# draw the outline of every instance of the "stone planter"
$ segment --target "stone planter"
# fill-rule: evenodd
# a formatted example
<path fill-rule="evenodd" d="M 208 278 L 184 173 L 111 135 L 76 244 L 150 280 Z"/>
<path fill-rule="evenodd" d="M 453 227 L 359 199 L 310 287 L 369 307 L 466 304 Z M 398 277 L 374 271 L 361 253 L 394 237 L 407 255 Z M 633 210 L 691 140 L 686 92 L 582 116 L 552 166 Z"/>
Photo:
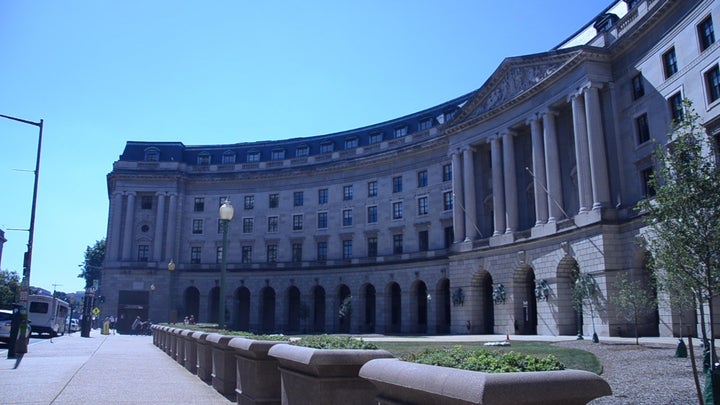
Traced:
<path fill-rule="evenodd" d="M 407 362 L 395 359 L 380 359 L 368 361 L 361 369 L 359 375 L 374 384 L 379 392 L 374 403 L 382 405 L 401 404 L 465 405 L 470 404 L 492 405 L 501 404 L 530 405 L 576 405 L 585 404 L 596 398 L 612 394 L 609 384 L 595 373 L 578 370 L 570 370 L 539 372 L 489 373 L 478 372 Z"/>
<path fill-rule="evenodd" d="M 276 358 L 269 356 L 268 352 L 273 346 L 284 343 L 280 341 L 268 341 L 243 338 L 233 338 L 228 345 L 235 350 L 237 386 L 236 384 L 237 403 L 243 405 L 273 405 L 281 403 L 281 380 L 278 362 Z"/>
<path fill-rule="evenodd" d="M 197 372 L 197 339 L 200 337 L 195 335 L 196 332 L 190 330 L 184 332 L 183 338 L 185 342 L 184 365 L 187 370 L 195 375 Z"/>
<path fill-rule="evenodd" d="M 359 369 L 367 362 L 373 359 L 386 358 L 393 358 L 392 354 L 384 350 L 360 350 L 352 349 L 342 350 L 316 349 L 286 344 L 278 344 L 269 349 L 269 355 L 276 358 L 280 364 L 281 386 L 281 401 L 283 405 L 340 404 L 346 405 L 365 404 L 375 404 L 374 399 L 378 392 L 374 385 L 358 376 Z"/>
<path fill-rule="evenodd" d="M 193 332 L 192 336 L 195 340 L 196 354 L 196 375 L 203 381 L 210 383 L 212 379 L 212 348 L 211 343 L 206 340 L 209 335 L 208 333 L 200 332 Z"/>
<path fill-rule="evenodd" d="M 207 335 L 206 341 L 211 344 L 212 363 L 211 384 L 216 391 L 227 397 L 234 399 L 235 395 L 236 381 L 236 365 L 234 349 L 230 348 L 228 344 L 233 337 L 215 333 Z"/>
<path fill-rule="evenodd" d="M 176 344 L 175 359 L 180 366 L 184 366 L 185 358 L 185 343 L 186 341 L 184 337 L 189 331 L 182 329 L 175 329 L 174 333 L 175 335 Z"/>

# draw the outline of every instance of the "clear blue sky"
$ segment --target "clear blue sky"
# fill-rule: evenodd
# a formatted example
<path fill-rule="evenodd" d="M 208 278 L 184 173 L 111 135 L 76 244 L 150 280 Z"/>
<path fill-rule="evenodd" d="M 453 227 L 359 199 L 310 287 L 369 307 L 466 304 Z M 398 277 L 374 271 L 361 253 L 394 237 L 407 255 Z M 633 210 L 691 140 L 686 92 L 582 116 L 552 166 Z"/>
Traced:
<path fill-rule="evenodd" d="M 251 1 L 106 1 L 0 0 L 0 113 L 34 121 L 45 120 L 34 243 L 31 285 L 68 292 L 82 289 L 85 283 L 78 276 L 86 247 L 106 236 L 108 202 L 106 177 L 128 140 L 179 141 L 189 145 L 231 143 L 321 135 L 377 123 L 428 108 L 479 88 L 504 58 L 546 51 L 563 41 L 605 9 L 610 0 L 488 1 L 475 0 Z M 0 267 L 21 273 L 28 232 L 7 230 L 29 228 L 33 175 L 35 160 L 38 128 L 0 118 L 0 227 L 7 233 Z"/>

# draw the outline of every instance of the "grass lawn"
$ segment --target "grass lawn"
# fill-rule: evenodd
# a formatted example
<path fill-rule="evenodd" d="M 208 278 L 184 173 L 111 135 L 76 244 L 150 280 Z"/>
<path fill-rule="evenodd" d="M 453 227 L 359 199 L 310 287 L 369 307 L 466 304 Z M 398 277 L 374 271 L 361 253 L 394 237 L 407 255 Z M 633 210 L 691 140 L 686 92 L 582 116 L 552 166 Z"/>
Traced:
<path fill-rule="evenodd" d="M 500 350 L 506 352 L 512 351 L 524 354 L 535 355 L 541 357 L 551 354 L 555 356 L 569 369 L 577 369 L 589 371 L 598 374 L 602 373 L 602 368 L 599 361 L 594 354 L 583 350 L 560 347 L 548 342 L 513 341 L 510 347 L 484 346 L 482 342 L 460 342 L 456 343 L 438 342 L 413 341 L 393 342 L 381 342 L 373 342 L 381 349 L 387 350 L 397 357 L 401 357 L 407 354 L 420 352 L 426 349 L 452 347 L 458 345 L 469 350 L 482 349 L 496 351 Z"/>

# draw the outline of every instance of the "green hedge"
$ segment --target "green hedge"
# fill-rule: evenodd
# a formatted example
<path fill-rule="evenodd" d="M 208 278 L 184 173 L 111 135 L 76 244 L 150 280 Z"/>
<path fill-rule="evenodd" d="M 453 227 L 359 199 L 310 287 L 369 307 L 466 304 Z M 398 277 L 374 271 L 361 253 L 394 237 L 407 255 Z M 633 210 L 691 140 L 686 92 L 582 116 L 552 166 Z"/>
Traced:
<path fill-rule="evenodd" d="M 345 336 L 323 335 L 317 335 L 315 336 L 307 336 L 291 342 L 293 344 L 306 347 L 318 349 L 363 349 L 376 350 L 379 348 L 374 344 L 363 340 L 359 338 L 353 338 Z"/>
<path fill-rule="evenodd" d="M 530 355 L 519 354 L 515 352 L 491 351 L 482 349 L 476 350 L 466 350 L 457 345 L 451 348 L 425 350 L 419 353 L 406 355 L 403 360 L 419 363 L 475 371 L 480 371 L 492 373 L 536 371 L 545 371 L 562 370 L 566 367 L 552 354 L 541 358 Z"/>

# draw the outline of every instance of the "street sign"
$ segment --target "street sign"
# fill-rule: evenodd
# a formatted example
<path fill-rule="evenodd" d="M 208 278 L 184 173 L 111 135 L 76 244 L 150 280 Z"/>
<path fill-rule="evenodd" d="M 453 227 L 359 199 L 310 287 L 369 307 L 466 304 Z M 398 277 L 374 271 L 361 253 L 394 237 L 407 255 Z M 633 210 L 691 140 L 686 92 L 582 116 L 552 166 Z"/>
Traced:
<path fill-rule="evenodd" d="M 100 314 L 100 309 L 98 307 L 94 307 L 92 311 L 93 315 L 97 316 L 98 315 Z"/>

